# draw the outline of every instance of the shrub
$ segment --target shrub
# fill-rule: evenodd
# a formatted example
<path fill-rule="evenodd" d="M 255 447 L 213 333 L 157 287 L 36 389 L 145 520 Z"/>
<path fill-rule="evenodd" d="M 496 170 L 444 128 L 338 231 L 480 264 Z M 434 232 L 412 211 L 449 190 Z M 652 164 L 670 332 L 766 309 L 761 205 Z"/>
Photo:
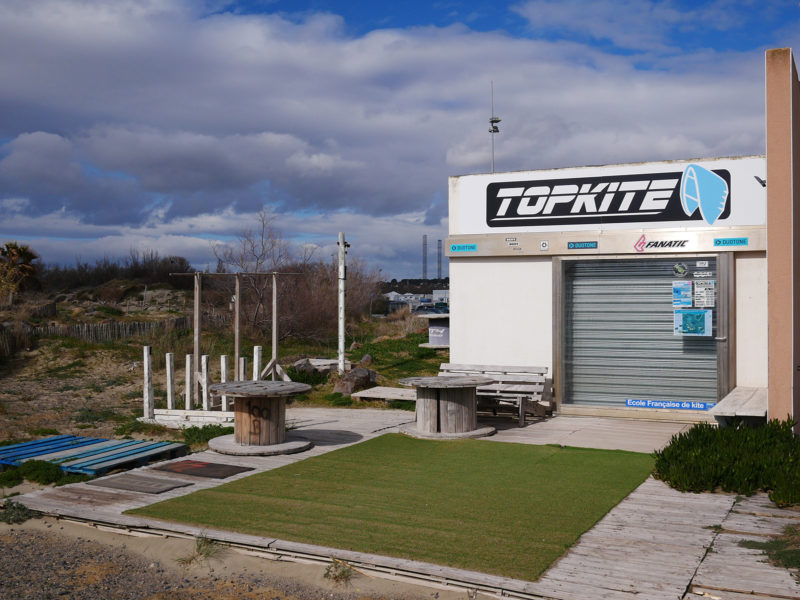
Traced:
<path fill-rule="evenodd" d="M 287 374 L 293 382 L 304 383 L 312 386 L 326 383 L 328 381 L 329 375 L 324 373 L 300 371 L 293 367 L 289 367 L 285 370 Z"/>
<path fill-rule="evenodd" d="M 10 468 L 0 473 L 0 487 L 13 487 L 22 483 L 23 477 L 20 472 L 18 468 Z"/>
<path fill-rule="evenodd" d="M 207 443 L 209 440 L 220 436 L 232 434 L 235 429 L 231 426 L 225 426 L 217 424 L 207 424 L 200 427 L 196 426 L 189 427 L 182 430 L 183 439 L 186 444 L 193 445 Z"/>
<path fill-rule="evenodd" d="M 2 512 L 0 512 L 0 521 L 9 524 L 17 524 L 22 523 L 31 518 L 38 516 L 38 513 L 28 508 L 22 504 L 6 499 L 2 506 Z"/>
<path fill-rule="evenodd" d="M 762 426 L 751 427 L 736 421 L 730 427 L 718 428 L 706 423 L 696 425 L 686 432 L 674 436 L 665 448 L 654 453 L 655 461 L 654 476 L 667 482 L 671 487 L 684 491 L 699 492 L 720 489 L 724 491 L 748 495 L 760 490 L 769 492 L 770 498 L 778 504 L 800 504 L 800 440 L 792 432 L 793 422 L 773 420 Z"/>
<path fill-rule="evenodd" d="M 59 481 L 63 475 L 61 468 L 56 464 L 40 460 L 29 460 L 22 463 L 19 469 L 20 475 L 26 479 L 44 485 L 48 485 Z"/>

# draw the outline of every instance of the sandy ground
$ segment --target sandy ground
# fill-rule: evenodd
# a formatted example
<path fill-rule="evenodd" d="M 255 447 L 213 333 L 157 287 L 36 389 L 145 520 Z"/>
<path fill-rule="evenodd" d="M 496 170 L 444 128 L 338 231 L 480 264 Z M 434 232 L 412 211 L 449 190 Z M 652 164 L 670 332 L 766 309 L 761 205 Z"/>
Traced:
<path fill-rule="evenodd" d="M 280 561 L 246 555 L 228 548 L 222 548 L 211 558 L 196 560 L 185 566 L 179 562 L 194 554 L 195 540 L 148 536 L 138 537 L 100 530 L 83 524 L 49 518 L 30 519 L 19 525 L 0 525 L 0 598 L 70 598 L 86 600 L 121 598 L 152 599 L 209 599 L 222 600 L 247 599 L 291 600 L 332 599 L 387 600 L 402 599 L 463 600 L 477 597 L 467 591 L 424 586 L 358 573 L 347 583 L 335 583 L 324 577 L 326 566 Z"/>

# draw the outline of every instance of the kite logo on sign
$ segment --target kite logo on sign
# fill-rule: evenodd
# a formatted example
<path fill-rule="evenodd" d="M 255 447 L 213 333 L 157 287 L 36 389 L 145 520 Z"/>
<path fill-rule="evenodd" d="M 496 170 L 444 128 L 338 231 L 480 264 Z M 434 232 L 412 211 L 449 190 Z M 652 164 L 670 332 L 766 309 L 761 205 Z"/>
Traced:
<path fill-rule="evenodd" d="M 499 182 L 488 184 L 486 190 L 487 207 L 486 222 L 488 226 L 498 228 L 563 225 L 691 221 L 703 220 L 711 225 L 730 216 L 730 173 L 726 170 L 710 171 L 696 164 L 690 164 L 681 172 L 650 173 L 563 179 Z"/>
<path fill-rule="evenodd" d="M 727 182 L 720 176 L 696 164 L 689 164 L 683 172 L 680 195 L 682 207 L 686 215 L 690 217 L 699 209 L 704 220 L 711 226 L 720 217 L 726 208 L 729 190 Z"/>

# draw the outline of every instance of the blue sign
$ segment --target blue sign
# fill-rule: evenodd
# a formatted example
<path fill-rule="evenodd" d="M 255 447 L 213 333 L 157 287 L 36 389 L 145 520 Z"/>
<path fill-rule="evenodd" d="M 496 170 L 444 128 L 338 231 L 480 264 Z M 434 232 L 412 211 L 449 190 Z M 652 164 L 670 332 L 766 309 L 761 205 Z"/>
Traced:
<path fill-rule="evenodd" d="M 716 402 L 679 401 L 644 400 L 640 399 L 626 399 L 626 407 L 665 409 L 680 410 L 697 410 L 706 411 L 715 406 Z"/>
<path fill-rule="evenodd" d="M 745 237 L 743 238 L 714 238 L 714 246 L 748 246 L 749 239 Z"/>
<path fill-rule="evenodd" d="M 567 246 L 569 250 L 584 249 L 598 249 L 598 241 L 585 241 L 583 242 L 568 242 Z"/>
<path fill-rule="evenodd" d="M 478 246 L 477 244 L 450 244 L 450 252 L 477 252 Z"/>

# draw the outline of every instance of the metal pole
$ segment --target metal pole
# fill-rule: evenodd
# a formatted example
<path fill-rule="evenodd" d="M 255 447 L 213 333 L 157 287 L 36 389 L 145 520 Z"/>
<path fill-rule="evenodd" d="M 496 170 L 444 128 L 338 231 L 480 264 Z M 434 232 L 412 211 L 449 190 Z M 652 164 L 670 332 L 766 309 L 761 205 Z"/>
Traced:
<path fill-rule="evenodd" d="M 275 365 L 277 365 L 278 352 L 278 307 L 277 284 L 277 273 L 273 271 L 272 276 L 272 360 L 275 361 Z M 275 381 L 277 372 L 273 364 L 272 375 L 272 380 Z"/>
<path fill-rule="evenodd" d="M 238 368 L 240 356 L 240 331 L 241 297 L 241 274 L 236 272 L 235 281 L 234 312 L 234 343 L 235 349 L 234 366 L 234 380 L 239 381 L 238 372 Z"/>
<path fill-rule="evenodd" d="M 339 261 L 338 266 L 338 372 L 341 376 L 345 370 L 345 301 L 346 259 L 346 249 L 345 236 L 344 232 L 339 232 L 338 237 L 338 257 Z"/>
<path fill-rule="evenodd" d="M 196 401 L 200 398 L 200 383 L 199 378 L 201 354 L 201 315 L 200 311 L 201 301 L 201 272 L 195 272 L 194 277 L 194 308 L 193 315 L 194 319 L 193 326 L 193 371 L 191 379 L 192 398 Z"/>

